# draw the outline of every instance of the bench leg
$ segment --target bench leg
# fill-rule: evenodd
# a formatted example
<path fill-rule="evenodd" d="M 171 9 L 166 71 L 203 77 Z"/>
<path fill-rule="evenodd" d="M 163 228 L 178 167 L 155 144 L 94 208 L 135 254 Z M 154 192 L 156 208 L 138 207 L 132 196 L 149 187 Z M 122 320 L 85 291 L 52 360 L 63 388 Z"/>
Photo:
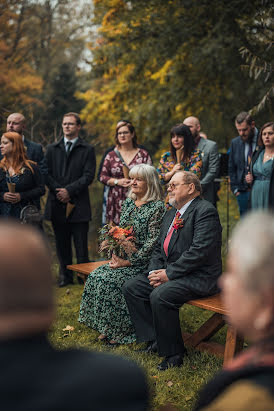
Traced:
<path fill-rule="evenodd" d="M 209 339 L 221 329 L 225 324 L 225 320 L 224 320 L 222 315 L 218 313 L 216 313 L 211 317 L 194 333 L 188 338 L 187 338 L 185 342 L 189 345 L 195 347 L 203 341 L 207 341 Z"/>
<path fill-rule="evenodd" d="M 244 342 L 244 339 L 240 337 L 237 333 L 236 329 L 228 325 L 225 348 L 224 358 L 224 362 L 223 364 L 224 366 L 234 357 L 236 353 L 242 350 Z"/>

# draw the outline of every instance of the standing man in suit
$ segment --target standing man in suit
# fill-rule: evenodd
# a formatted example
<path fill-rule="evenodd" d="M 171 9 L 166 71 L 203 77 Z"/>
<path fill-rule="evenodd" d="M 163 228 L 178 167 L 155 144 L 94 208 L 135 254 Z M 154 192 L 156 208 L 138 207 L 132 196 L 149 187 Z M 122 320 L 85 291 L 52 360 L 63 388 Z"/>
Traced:
<path fill-rule="evenodd" d="M 214 182 L 214 179 L 218 177 L 219 175 L 220 162 L 218 150 L 217 143 L 211 140 L 203 138 L 200 134 L 200 123 L 198 118 L 192 116 L 185 118 L 183 123 L 189 127 L 194 138 L 195 143 L 196 147 L 201 151 L 202 155 L 202 173 L 201 177 L 202 193 L 204 198 L 212 203 L 216 208 L 217 198 Z"/>
<path fill-rule="evenodd" d="M 1 383 L 0 387 L 1 409 L 8 411 L 32 410 L 47 411 L 123 410 L 144 411 L 148 409 L 148 387 L 143 371 L 133 362 L 121 357 L 76 349 L 72 349 L 60 351 L 52 347 L 47 337 L 48 332 L 54 321 L 54 304 L 52 284 L 51 261 L 49 250 L 42 235 L 29 226 L 3 220 L 0 224 L 0 358 L 1 365 L 0 374 Z"/>
<path fill-rule="evenodd" d="M 258 131 L 255 126 L 255 122 L 249 113 L 245 112 L 240 112 L 235 119 L 235 125 L 238 132 L 239 136 L 233 139 L 231 143 L 229 155 L 228 173 L 230 178 L 231 190 L 236 197 L 238 204 L 241 218 L 248 210 L 248 206 L 250 194 L 250 188 L 244 179 L 250 170 L 251 159 L 254 152 L 257 149 Z"/>
<path fill-rule="evenodd" d="M 179 171 L 171 179 L 168 188 L 170 203 L 175 207 L 167 212 L 163 220 L 159 238 L 151 258 L 150 264 L 148 269 L 149 273 L 145 273 L 130 280 L 125 283 L 123 289 L 131 317 L 134 324 L 138 342 L 148 342 L 146 352 L 157 351 L 159 355 L 166 358 L 158 366 L 158 370 L 165 370 L 169 367 L 182 365 L 185 350 L 181 332 L 179 317 L 179 308 L 186 302 L 192 299 L 212 295 L 218 291 L 217 280 L 222 271 L 221 248 L 221 236 L 222 230 L 216 208 L 209 202 L 200 198 L 201 190 L 201 185 L 197 176 L 191 172 Z"/>
<path fill-rule="evenodd" d="M 47 183 L 49 190 L 46 206 L 45 215 L 46 219 L 51 220 L 55 235 L 57 253 L 60 265 L 59 278 L 59 286 L 62 287 L 68 284 L 73 284 L 73 273 L 65 267 L 72 263 L 72 238 L 73 238 L 77 259 L 77 263 L 89 262 L 88 251 L 88 234 L 89 222 L 91 219 L 91 211 L 88 186 L 92 183 L 95 174 L 96 162 L 94 148 L 79 137 L 78 136 L 81 126 L 81 121 L 78 113 L 68 113 L 64 115 L 62 125 L 64 135 L 61 140 L 48 146 L 46 153 L 46 158 L 48 166 L 48 176 Z"/>
<path fill-rule="evenodd" d="M 43 183 L 45 183 L 47 174 L 47 167 L 46 162 L 44 156 L 42 145 L 29 140 L 25 138 L 24 134 L 23 134 L 26 127 L 26 120 L 24 116 L 20 113 L 13 113 L 8 116 L 7 121 L 6 132 L 16 132 L 21 135 L 24 144 L 26 148 L 27 157 L 31 160 L 36 162 L 38 166 L 40 172 L 43 179 Z M 40 209 L 40 199 L 35 202 L 36 206 Z M 2 159 L 2 155 L 0 153 L 0 160 Z"/>

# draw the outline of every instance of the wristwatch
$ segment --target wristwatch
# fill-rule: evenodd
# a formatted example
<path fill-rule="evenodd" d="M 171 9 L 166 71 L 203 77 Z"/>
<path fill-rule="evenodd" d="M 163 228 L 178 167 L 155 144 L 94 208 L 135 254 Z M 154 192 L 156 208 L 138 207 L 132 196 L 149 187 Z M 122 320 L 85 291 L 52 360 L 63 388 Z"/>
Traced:
<path fill-rule="evenodd" d="M 115 179 L 114 181 L 114 185 L 117 185 L 118 183 L 118 179 Z"/>

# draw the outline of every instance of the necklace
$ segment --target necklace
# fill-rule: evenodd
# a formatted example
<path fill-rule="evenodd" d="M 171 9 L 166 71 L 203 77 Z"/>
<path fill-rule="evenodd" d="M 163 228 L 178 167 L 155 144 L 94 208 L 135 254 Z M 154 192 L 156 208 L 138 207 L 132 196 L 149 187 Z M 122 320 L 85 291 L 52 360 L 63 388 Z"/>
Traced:
<path fill-rule="evenodd" d="M 274 155 L 274 153 L 270 155 L 269 155 L 265 153 L 265 158 L 269 159 L 273 159 Z"/>

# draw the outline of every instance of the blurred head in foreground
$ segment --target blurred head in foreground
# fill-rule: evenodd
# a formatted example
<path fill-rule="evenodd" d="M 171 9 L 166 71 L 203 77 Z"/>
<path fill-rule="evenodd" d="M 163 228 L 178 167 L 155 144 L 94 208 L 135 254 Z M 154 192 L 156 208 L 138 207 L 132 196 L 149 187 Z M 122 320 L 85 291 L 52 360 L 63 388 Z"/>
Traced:
<path fill-rule="evenodd" d="M 51 262 L 49 250 L 41 234 L 29 226 L 20 224 L 16 222 L 4 221 L 0 221 L 0 280 L 0 339 L 5 339 L 22 337 L 47 332 L 53 322 L 54 316 L 54 310 L 52 284 L 51 269 Z"/>
<path fill-rule="evenodd" d="M 220 283 L 223 293 L 223 298 L 226 308 L 229 312 L 228 317 L 230 323 L 243 335 L 249 338 L 253 341 L 258 341 L 274 335 L 274 215 L 266 212 L 255 212 L 249 214 L 238 224 L 233 233 L 230 246 L 227 264 L 227 270 L 220 279 Z"/>

